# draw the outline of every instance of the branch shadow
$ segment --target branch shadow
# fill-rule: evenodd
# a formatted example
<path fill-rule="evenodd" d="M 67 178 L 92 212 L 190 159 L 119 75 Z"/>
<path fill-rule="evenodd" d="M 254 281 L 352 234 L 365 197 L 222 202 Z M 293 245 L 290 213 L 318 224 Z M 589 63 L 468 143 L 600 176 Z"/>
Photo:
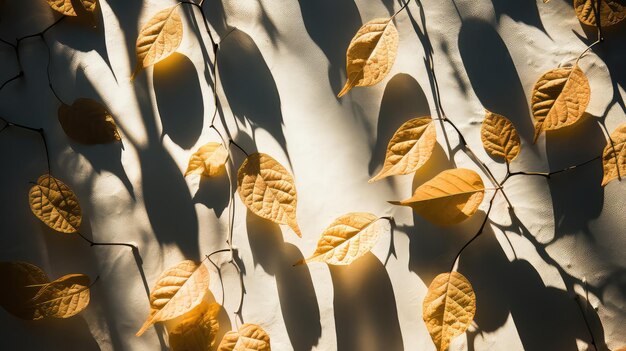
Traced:
<path fill-rule="evenodd" d="M 250 246 L 255 265 L 259 265 L 270 275 L 275 276 L 281 311 L 291 344 L 295 351 L 301 351 L 310 350 L 317 345 L 321 334 L 320 313 L 317 299 L 308 266 L 304 265 L 293 267 L 294 263 L 304 258 L 296 246 L 284 242 L 281 229 L 278 225 L 265 220 L 248 211 L 246 215 L 246 224 Z"/>

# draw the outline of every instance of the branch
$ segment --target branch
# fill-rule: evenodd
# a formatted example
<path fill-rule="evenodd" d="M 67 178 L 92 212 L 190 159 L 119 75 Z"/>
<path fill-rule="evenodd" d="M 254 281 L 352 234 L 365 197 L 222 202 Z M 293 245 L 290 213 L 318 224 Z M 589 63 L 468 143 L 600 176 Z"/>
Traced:
<path fill-rule="evenodd" d="M 539 176 L 544 177 L 550 179 L 552 175 L 558 174 L 564 172 L 576 169 L 576 168 L 581 167 L 602 158 L 600 155 L 591 159 L 576 165 L 570 166 L 556 171 L 548 172 L 529 172 L 523 171 L 513 172 L 509 172 L 501 184 L 502 185 L 511 177 L 520 175 Z"/>
<path fill-rule="evenodd" d="M 12 122 L 0 117 L 0 121 L 1 120 L 7 124 L 0 130 L 1 132 L 10 127 L 15 127 L 30 131 L 35 132 L 39 134 L 42 140 L 44 147 L 48 174 L 51 174 L 50 160 L 47 142 L 45 135 L 44 128 L 35 128 L 27 126 Z"/>

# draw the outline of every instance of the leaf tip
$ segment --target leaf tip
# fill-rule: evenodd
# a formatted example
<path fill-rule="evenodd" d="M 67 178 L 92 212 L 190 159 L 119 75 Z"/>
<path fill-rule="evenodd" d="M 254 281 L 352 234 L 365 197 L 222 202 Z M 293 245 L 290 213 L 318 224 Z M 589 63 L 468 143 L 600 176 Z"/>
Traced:
<path fill-rule="evenodd" d="M 353 88 L 352 84 L 350 84 L 350 81 L 347 81 L 345 85 L 342 89 L 338 94 L 337 97 L 340 98 L 342 97 L 346 94 Z"/>

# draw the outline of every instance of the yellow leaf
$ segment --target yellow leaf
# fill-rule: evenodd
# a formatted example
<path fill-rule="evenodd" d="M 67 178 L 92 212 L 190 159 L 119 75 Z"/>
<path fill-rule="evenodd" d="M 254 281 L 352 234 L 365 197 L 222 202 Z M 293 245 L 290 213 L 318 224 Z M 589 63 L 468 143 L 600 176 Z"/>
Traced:
<path fill-rule="evenodd" d="M 56 11 L 66 16 L 77 16 L 77 14 L 72 4 L 72 0 L 47 0 L 48 3 L 51 8 Z"/>
<path fill-rule="evenodd" d="M 95 10 L 97 6 L 97 0 L 80 0 L 81 3 L 86 10 L 90 12 L 95 12 Z"/>
<path fill-rule="evenodd" d="M 503 157 L 508 164 L 519 155 L 521 142 L 516 130 L 512 122 L 503 116 L 486 110 L 486 115 L 481 128 L 481 140 L 486 151 L 493 157 Z"/>
<path fill-rule="evenodd" d="M 86 98 L 77 99 L 71 106 L 63 104 L 59 107 L 58 114 L 59 121 L 63 129 L 68 136 L 75 141 L 84 144 L 95 144 L 108 143 L 121 140 L 114 118 L 105 106 L 94 100 Z"/>
<path fill-rule="evenodd" d="M 188 312 L 200 304 L 208 291 L 210 273 L 204 264 L 195 262 L 190 260 L 186 260 L 181 262 L 177 265 L 163 272 L 159 278 L 150 295 L 150 302 L 151 310 L 145 322 L 136 335 L 140 336 L 153 324 L 157 322 L 166 321 L 180 316 Z"/>
<path fill-rule="evenodd" d="M 535 122 L 535 132 L 534 143 L 543 131 L 560 129 L 573 124 L 579 121 L 586 109 L 590 99 L 590 86 L 587 78 L 581 69 L 577 65 L 572 67 L 566 67 L 554 69 L 547 72 L 538 80 L 533 89 L 531 105 Z"/>
<path fill-rule="evenodd" d="M 182 321 L 169 331 L 169 342 L 170 346 L 173 351 L 208 351 L 215 342 L 217 334 L 219 329 L 218 316 L 220 309 L 220 305 L 216 303 L 209 303 L 204 301 L 185 315 Z"/>
<path fill-rule="evenodd" d="M 323 232 L 316 249 L 312 256 L 296 263 L 299 264 L 314 262 L 324 262 L 334 265 L 348 265 L 368 252 L 374 247 L 384 229 L 388 227 L 388 221 L 385 221 L 386 226 L 382 224 L 377 216 L 369 213 L 348 213 L 338 218 Z"/>
<path fill-rule="evenodd" d="M 228 158 L 228 152 L 224 146 L 220 143 L 213 142 L 209 142 L 198 149 L 191 157 L 186 171 L 184 175 L 185 177 L 191 174 L 201 174 L 206 177 L 212 177 L 217 176 L 223 173 L 225 169 L 225 164 Z"/>
<path fill-rule="evenodd" d="M 88 306 L 90 299 L 90 293 L 89 289 L 90 281 L 89 277 L 83 274 L 69 274 L 43 286 L 36 295 L 29 303 L 33 310 L 33 315 L 32 319 L 36 320 L 49 317 L 60 318 L 68 318 L 82 311 Z"/>
<path fill-rule="evenodd" d="M 143 68 L 153 65 L 166 58 L 176 51 L 182 40 L 183 28 L 181 18 L 177 10 L 178 4 L 160 11 L 153 16 L 143 27 L 140 32 L 136 43 L 137 65 L 131 79 Z"/>
<path fill-rule="evenodd" d="M 626 124 L 622 124 L 610 135 L 611 141 L 609 141 L 604 149 L 602 158 L 603 162 L 604 176 L 602 182 L 602 186 L 604 186 L 611 181 L 620 177 L 626 177 Z"/>
<path fill-rule="evenodd" d="M 544 3 L 547 3 L 551 0 L 543 0 Z"/>
<path fill-rule="evenodd" d="M 251 212 L 263 218 L 279 224 L 287 224 L 298 236 L 302 235 L 296 220 L 297 193 L 293 177 L 280 163 L 267 154 L 259 153 L 250 154 L 240 167 L 238 173 L 238 191 L 242 201 Z"/>
<path fill-rule="evenodd" d="M 379 83 L 390 71 L 396 59 L 399 38 L 397 30 L 393 22 L 392 18 L 379 18 L 370 21 L 363 25 L 357 32 L 350 44 L 347 50 L 346 59 L 347 82 L 337 97 L 341 97 L 355 86 L 370 86 Z"/>
<path fill-rule="evenodd" d="M 409 206 L 417 213 L 428 220 L 436 224 L 442 225 L 459 223 L 473 215 L 477 210 L 484 197 L 484 185 L 480 176 L 475 172 L 468 169 L 459 168 L 457 169 L 445 170 L 430 180 L 418 187 L 411 198 L 401 201 L 390 201 L 390 203 L 397 205 Z"/>
<path fill-rule="evenodd" d="M 37 184 L 30 189 L 29 196 L 29 202 L 32 212 L 44 223 L 54 230 L 65 233 L 74 233 L 78 231 L 82 220 L 82 212 L 78 202 L 78 199 L 71 189 L 61 181 L 48 174 L 39 177 Z"/>
<path fill-rule="evenodd" d="M 225 334 L 218 348 L 218 351 L 271 351 L 269 335 L 258 325 L 245 323 L 241 326 L 238 332 L 230 331 Z"/>
<path fill-rule="evenodd" d="M 426 163 L 431 156 L 436 142 L 436 129 L 432 119 L 429 117 L 421 117 L 407 121 L 395 132 L 388 145 L 384 164 L 382 169 L 376 176 L 369 180 L 370 183 L 392 175 L 403 175 L 415 172 Z"/>
<path fill-rule="evenodd" d="M 461 274 L 457 272 L 450 273 L 442 273 L 435 278 L 430 285 L 426 296 L 423 302 L 423 318 L 438 351 L 445 351 L 449 346 L 451 339 L 465 332 L 473 320 L 476 310 L 476 297 L 470 282 Z"/>
<path fill-rule="evenodd" d="M 601 26 L 606 27 L 614 25 L 620 22 L 626 18 L 626 6 L 624 3 L 617 0 L 600 0 L 600 12 Z M 574 7 L 579 20 L 586 25 L 595 26 L 597 25 L 597 21 L 594 9 L 596 5 L 597 0 L 574 0 Z"/>
<path fill-rule="evenodd" d="M 10 313 L 20 318 L 27 319 L 32 319 L 32 310 L 27 306 L 27 302 L 33 298 L 39 291 L 43 285 L 47 284 L 49 280 L 45 273 L 38 267 L 32 264 L 25 262 L 0 262 L 0 279 L 3 285 L 0 291 L 0 305 Z"/>

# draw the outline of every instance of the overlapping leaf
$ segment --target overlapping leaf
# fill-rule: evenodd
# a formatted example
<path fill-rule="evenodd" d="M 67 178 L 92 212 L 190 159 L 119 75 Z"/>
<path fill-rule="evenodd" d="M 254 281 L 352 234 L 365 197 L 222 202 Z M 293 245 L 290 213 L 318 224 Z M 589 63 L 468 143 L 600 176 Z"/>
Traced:
<path fill-rule="evenodd" d="M 432 179 L 418 187 L 411 198 L 401 201 L 390 201 L 391 204 L 398 205 L 409 206 L 417 213 L 428 220 L 436 224 L 442 225 L 459 223 L 473 215 L 477 210 L 484 197 L 484 185 L 480 176 L 475 172 L 468 169 L 459 168 L 444 171 L 440 173 Z"/>
<path fill-rule="evenodd" d="M 241 326 L 238 332 L 232 331 L 225 334 L 218 348 L 218 351 L 271 351 L 269 335 L 258 325 L 246 323 Z"/>
<path fill-rule="evenodd" d="M 209 303 L 204 301 L 185 315 L 182 321 L 169 331 L 169 342 L 170 346 L 173 351 L 207 351 L 214 345 L 219 328 L 218 316 L 221 306 L 216 303 Z"/>
<path fill-rule="evenodd" d="M 602 182 L 602 186 L 604 186 L 611 181 L 618 178 L 626 176 L 626 124 L 621 124 L 610 136 L 611 140 L 607 144 L 604 149 L 602 158 L 604 174 Z"/>
<path fill-rule="evenodd" d="M 36 184 L 30 189 L 29 196 L 29 202 L 32 212 L 44 223 L 54 230 L 65 233 L 73 233 L 77 232 L 82 220 L 82 212 L 78 202 L 78 199 L 71 189 L 61 181 L 48 174 L 40 176 Z"/>
<path fill-rule="evenodd" d="M 606 27 L 614 25 L 620 22 L 626 18 L 626 4 L 617 0 L 600 0 L 600 10 L 599 8 L 601 26 Z M 574 0 L 574 7 L 579 20 L 586 25 L 595 26 L 597 25 L 597 20 L 595 10 L 597 0 Z"/>
<path fill-rule="evenodd" d="M 50 282 L 45 272 L 35 265 L 25 262 L 0 262 L 0 279 L 3 285 L 0 291 L 0 305 L 10 313 L 18 317 L 25 319 L 32 319 L 32 309 L 28 307 L 28 303 L 44 285 Z"/>
<path fill-rule="evenodd" d="M 292 176 L 281 164 L 269 155 L 261 153 L 255 153 L 248 156 L 238 170 L 238 191 L 242 201 L 251 212 L 263 218 L 279 224 L 287 224 L 298 236 L 302 236 L 296 218 L 297 196 L 295 184 Z"/>
<path fill-rule="evenodd" d="M 346 59 L 347 82 L 337 97 L 341 97 L 355 86 L 370 86 L 379 83 L 390 71 L 396 59 L 399 38 L 397 30 L 393 22 L 393 18 L 379 18 L 370 21 L 363 25 L 357 32 L 350 44 L 347 50 Z"/>
<path fill-rule="evenodd" d="M 395 132 L 388 145 L 384 164 L 382 170 L 368 182 L 373 182 L 392 175 L 402 175 L 415 172 L 427 162 L 431 156 L 436 142 L 436 129 L 432 119 L 429 117 L 419 117 L 406 122 Z"/>
<path fill-rule="evenodd" d="M 109 143 L 121 140 L 115 121 L 112 115 L 105 106 L 92 99 L 84 98 L 77 99 L 71 106 L 63 104 L 59 107 L 58 114 L 59 121 L 63 129 L 68 136 L 75 141 L 84 144 L 94 144 Z"/>
<path fill-rule="evenodd" d="M 72 3 L 72 0 L 47 0 L 47 2 L 51 8 L 60 13 L 67 16 L 77 16 L 77 12 Z M 76 3 L 80 3 L 86 11 L 90 12 L 94 12 L 97 6 L 97 0 L 77 0 Z"/>
<path fill-rule="evenodd" d="M 348 265 L 368 252 L 374 247 L 380 235 L 384 230 L 389 228 L 389 221 L 380 221 L 378 217 L 369 213 L 348 213 L 338 218 L 323 232 L 316 249 L 312 256 L 296 263 L 299 264 L 313 262 L 324 262 L 334 265 Z"/>
<path fill-rule="evenodd" d="M 151 310 L 145 322 L 136 335 L 140 336 L 153 324 L 157 322 L 169 320 L 180 316 L 188 312 L 200 304 L 208 291 L 210 273 L 204 264 L 195 262 L 190 260 L 186 260 L 173 267 L 164 271 L 158 279 L 150 295 L 150 304 Z"/>
<path fill-rule="evenodd" d="M 80 312 L 86 308 L 90 301 L 90 293 L 89 289 L 90 281 L 89 277 L 83 274 L 69 274 L 43 286 L 32 300 L 28 301 L 32 311 L 32 319 L 36 320 L 49 317 L 60 318 L 68 318 Z"/>
<path fill-rule="evenodd" d="M 476 310 L 476 297 L 470 282 L 461 274 L 457 272 L 450 273 L 442 273 L 435 278 L 430 285 L 426 296 L 423 302 L 423 318 L 438 351 L 443 351 L 447 350 L 451 339 L 465 332 L 473 320 Z"/>
<path fill-rule="evenodd" d="M 531 104 L 534 119 L 535 131 L 535 143 L 539 135 L 544 131 L 560 129 L 578 122 L 583 115 L 588 105 L 590 98 L 590 86 L 587 78 L 578 65 L 571 67 L 566 67 L 554 69 L 547 72 L 538 80 L 533 89 Z"/>
<path fill-rule="evenodd" d="M 136 43 L 137 65 L 133 74 L 132 79 L 143 68 L 153 65 L 166 58 L 177 50 L 182 40 L 183 31 L 182 20 L 177 10 L 178 4 L 160 11 L 153 16 L 143 27 L 140 32 Z"/>
<path fill-rule="evenodd" d="M 505 117 L 486 110 L 486 115 L 481 127 L 481 140 L 486 151 L 493 157 L 502 157 L 509 163 L 519 155 L 521 142 L 513 123 Z"/>
<path fill-rule="evenodd" d="M 192 174 L 200 174 L 206 177 L 212 177 L 217 176 L 223 173 L 225 169 L 225 164 L 228 158 L 228 152 L 224 146 L 220 143 L 213 142 L 209 142 L 198 149 L 190 158 L 188 166 L 184 176 Z"/>

